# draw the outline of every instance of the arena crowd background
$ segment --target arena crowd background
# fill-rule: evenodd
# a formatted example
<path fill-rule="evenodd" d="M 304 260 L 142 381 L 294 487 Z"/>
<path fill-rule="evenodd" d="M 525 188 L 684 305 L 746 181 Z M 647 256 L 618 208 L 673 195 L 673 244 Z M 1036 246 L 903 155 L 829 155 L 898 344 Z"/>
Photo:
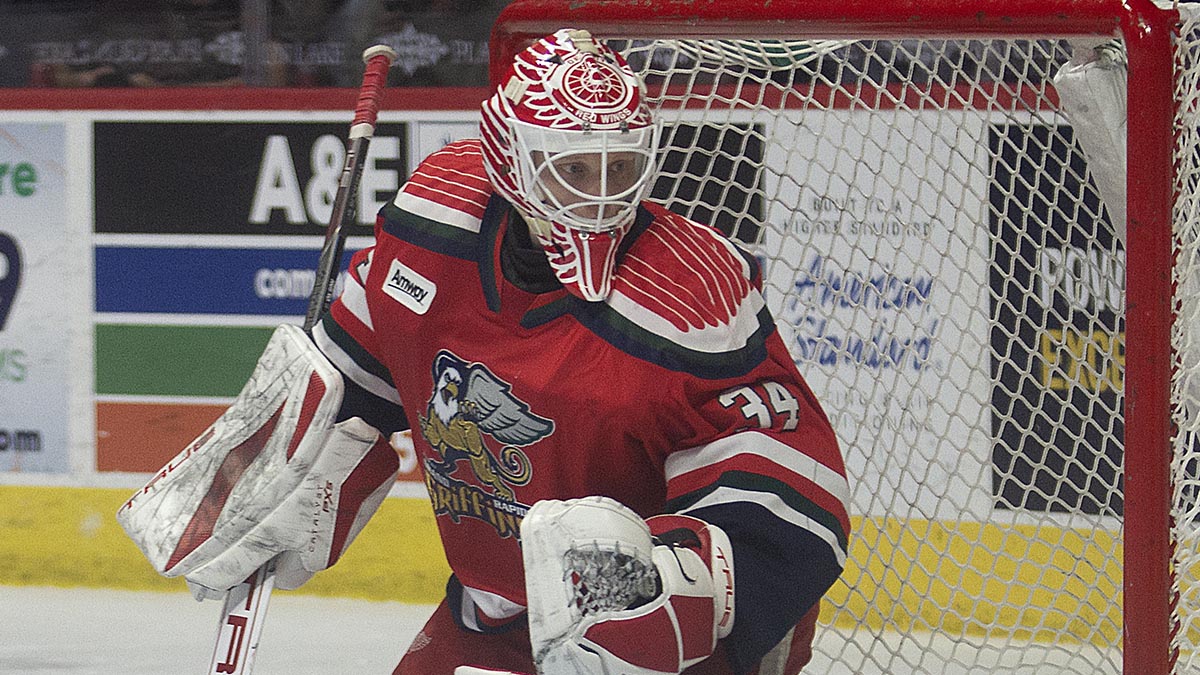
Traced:
<path fill-rule="evenodd" d="M 365 46 L 382 42 L 395 48 L 401 57 L 391 72 L 389 86 L 485 86 L 487 79 L 487 46 L 490 27 L 506 2 L 502 0 L 51 0 L 36 1 L 0 0 L 0 87 L 294 86 L 357 86 L 361 73 L 360 55 Z"/>

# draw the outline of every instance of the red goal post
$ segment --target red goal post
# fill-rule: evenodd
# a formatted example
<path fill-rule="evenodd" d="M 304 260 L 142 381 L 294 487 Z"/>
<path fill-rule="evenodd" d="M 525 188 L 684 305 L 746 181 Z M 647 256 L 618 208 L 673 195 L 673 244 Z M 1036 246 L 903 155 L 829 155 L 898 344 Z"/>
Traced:
<path fill-rule="evenodd" d="M 721 228 L 744 243 L 763 263 L 766 297 L 800 368 L 823 400 L 845 449 L 857 516 L 847 572 L 825 601 L 813 662 L 836 672 L 1186 672 L 1200 663 L 1196 428 L 1192 390 L 1200 384 L 1195 293 L 1197 248 L 1198 121 L 1200 29 L 1186 11 L 1146 0 L 846 0 L 841 2 L 717 0 L 513 0 L 495 24 L 490 48 L 493 85 L 518 49 L 561 27 L 587 28 L 621 50 L 641 73 L 665 123 L 662 176 L 652 198 Z M 1102 194 L 1102 169 L 1061 107 L 1053 75 L 1106 39 L 1127 59 L 1128 130 L 1113 129 L 1125 165 L 1114 165 L 1127 194 Z"/>

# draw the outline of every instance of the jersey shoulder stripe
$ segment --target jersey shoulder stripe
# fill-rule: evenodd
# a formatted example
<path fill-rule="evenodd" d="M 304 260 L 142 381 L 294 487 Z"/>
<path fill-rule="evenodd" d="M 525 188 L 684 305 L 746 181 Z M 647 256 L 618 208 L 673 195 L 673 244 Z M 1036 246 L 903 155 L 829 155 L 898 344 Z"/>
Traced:
<path fill-rule="evenodd" d="M 646 203 L 645 208 L 654 217 L 649 226 L 642 231 L 621 261 L 614 283 L 614 291 L 659 316 L 682 333 L 731 324 L 743 301 L 751 293 L 753 271 L 731 242 L 714 229 L 697 223 L 655 204 Z"/>
<path fill-rule="evenodd" d="M 363 389 L 388 402 L 399 404 L 399 397 L 387 368 L 366 350 L 360 344 L 338 321 L 335 313 L 329 313 L 314 327 L 313 334 L 314 340 L 323 353 L 345 374 Z"/>
<path fill-rule="evenodd" d="M 668 484 L 668 499 L 696 499 L 721 485 L 746 489 L 753 485 L 778 495 L 780 504 L 798 510 L 813 522 L 820 523 L 839 541 L 845 542 L 851 527 L 849 513 L 851 494 L 835 445 L 797 438 L 789 434 L 797 446 L 806 447 L 803 451 L 767 433 L 755 430 L 739 432 L 692 449 L 674 452 L 666 458 L 665 468 Z"/>
<path fill-rule="evenodd" d="M 482 155 L 478 139 L 469 139 L 450 144 L 431 154 L 421 162 L 394 199 L 398 205 L 417 214 L 437 219 L 444 219 L 451 224 L 475 230 L 492 189 L 482 163 Z"/>
<path fill-rule="evenodd" d="M 758 466 L 775 467 L 765 472 L 785 477 L 806 478 L 831 498 L 829 511 L 848 514 L 851 498 L 849 484 L 841 468 L 841 458 L 834 445 L 822 449 L 820 445 L 806 451 L 802 451 L 763 431 L 747 429 L 694 448 L 674 452 L 666 458 L 665 471 L 668 483 L 687 475 L 708 472 L 709 478 L 722 472 L 725 467 L 748 461 Z"/>
<path fill-rule="evenodd" d="M 841 564 L 845 564 L 849 543 L 849 531 L 844 529 L 839 519 L 784 482 L 774 478 L 754 473 L 728 470 L 718 482 L 668 501 L 664 509 L 669 512 L 686 514 L 692 511 L 723 505 L 756 504 L 776 519 L 815 536 L 829 546 L 833 557 Z"/>
<path fill-rule="evenodd" d="M 451 144 L 433 153 L 420 164 L 393 201 L 385 205 L 380 213 L 379 226 L 383 232 L 430 250 L 464 259 L 475 259 L 478 249 L 478 235 L 492 190 L 484 169 L 478 139 L 468 139 Z"/>
<path fill-rule="evenodd" d="M 744 376 L 766 360 L 768 355 L 767 339 L 775 330 L 775 325 L 765 306 L 752 313 L 747 312 L 738 322 L 740 333 L 708 332 L 713 344 L 720 344 L 720 348 L 711 350 L 697 349 L 650 330 L 629 315 L 641 310 L 623 312 L 614 307 L 611 301 L 607 303 L 590 302 L 568 295 L 527 312 L 521 323 L 525 328 L 532 329 L 568 313 L 593 334 L 629 355 L 672 371 L 681 372 L 704 379 L 720 379 Z M 738 339 L 725 339 L 734 334 Z"/>
<path fill-rule="evenodd" d="M 346 278 L 341 296 L 337 300 L 334 306 L 340 306 L 362 325 L 364 329 L 370 331 L 374 330 L 366 295 L 365 283 L 369 275 L 374 251 L 373 247 L 361 251 L 353 257 Z"/>
<path fill-rule="evenodd" d="M 698 224 L 652 203 L 645 203 L 631 234 L 634 239 L 618 265 L 612 293 L 604 303 L 586 303 L 569 297 L 538 310 L 539 316 L 526 316 L 529 323 L 552 319 L 559 313 L 568 312 L 600 337 L 629 354 L 668 369 L 711 379 L 744 376 L 765 360 L 768 352 L 766 341 L 776 327 L 754 282 L 756 270 L 735 246 L 714 229 Z"/>

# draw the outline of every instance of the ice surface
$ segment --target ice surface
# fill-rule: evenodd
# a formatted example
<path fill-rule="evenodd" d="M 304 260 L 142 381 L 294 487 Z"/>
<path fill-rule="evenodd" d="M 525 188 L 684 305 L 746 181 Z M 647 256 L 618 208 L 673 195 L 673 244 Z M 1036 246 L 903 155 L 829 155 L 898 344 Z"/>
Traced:
<path fill-rule="evenodd" d="M 131 675 L 204 674 L 209 665 L 216 639 L 221 604 L 215 601 L 197 602 L 187 593 L 136 592 L 92 589 L 0 586 L 0 675 L 35 675 L 53 673 L 97 675 Z M 389 675 L 432 610 L 432 606 L 319 597 L 278 590 L 272 595 L 252 675 L 357 675 Z"/>
<path fill-rule="evenodd" d="M 198 603 L 185 592 L 163 593 L 84 589 L 0 586 L 0 675 L 38 675 L 55 672 L 77 675 L 202 675 L 207 671 L 215 644 L 220 604 L 214 601 Z M 434 606 L 319 597 L 278 590 L 272 596 L 252 675 L 389 675 Z M 1008 675 L 1093 675 L 1120 672 L 1120 650 L 1100 650 L 1084 645 L 1069 648 L 1008 641 L 998 644 L 975 644 L 932 633 L 872 635 L 860 630 L 847 639 L 824 627 L 818 633 L 814 658 L 804 672 L 825 675 L 982 675 L 993 672 Z"/>

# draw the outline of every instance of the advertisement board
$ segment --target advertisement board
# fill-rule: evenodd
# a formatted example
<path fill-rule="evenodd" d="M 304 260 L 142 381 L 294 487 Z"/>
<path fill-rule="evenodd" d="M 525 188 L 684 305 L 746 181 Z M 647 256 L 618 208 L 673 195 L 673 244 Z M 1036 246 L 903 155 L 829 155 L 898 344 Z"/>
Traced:
<path fill-rule="evenodd" d="M 204 430 L 239 392 L 276 324 L 302 322 L 314 283 L 316 265 L 345 158 L 345 123 L 260 119 L 253 113 L 224 115 L 220 120 L 200 113 L 163 120 L 147 114 L 93 123 L 95 368 L 96 468 L 103 472 L 154 472 Z M 348 237 L 342 272 L 354 251 L 370 244 L 376 213 L 394 194 L 423 154 L 475 131 L 476 123 L 434 120 L 377 124 L 352 211 L 343 228 Z"/>
<path fill-rule="evenodd" d="M 1064 209 L 1058 196 L 1081 192 L 1082 160 L 1071 147 L 1026 148 L 1024 161 L 1061 163 L 1063 180 L 1051 185 L 1025 185 L 1031 167 L 1005 159 L 1016 130 L 979 112 L 963 111 L 952 125 L 938 127 L 921 112 L 896 113 L 888 125 L 904 132 L 888 140 L 856 110 L 808 111 L 808 122 L 773 126 L 770 146 L 750 141 L 760 133 L 752 119 L 720 138 L 700 123 L 678 123 L 664 132 L 664 167 L 697 160 L 671 149 L 713 135 L 714 151 L 733 145 L 743 154 L 708 167 L 723 185 L 718 195 L 656 185 L 653 198 L 675 193 L 693 216 L 753 244 L 755 253 L 790 261 L 764 269 L 767 301 L 798 366 L 832 414 L 860 504 L 900 490 L 929 518 L 974 514 L 985 520 L 994 509 L 1119 514 L 1121 499 L 1107 496 L 1121 466 L 1122 256 L 1092 214 Z M 0 116 L 0 471 L 142 473 L 155 470 L 204 430 L 240 390 L 275 325 L 302 320 L 344 153 L 345 114 L 248 110 L 106 110 Z M 374 215 L 427 153 L 477 131 L 473 103 L 458 110 L 382 115 L 349 227 L 349 252 L 370 244 Z M 888 170 L 889 157 L 910 153 L 910 145 L 939 160 L 922 173 Z M 1045 231 L 1023 232 L 1027 209 L 1035 209 Z M 780 147 L 796 149 L 810 160 L 800 164 L 774 155 Z M 880 173 L 856 170 L 863 158 L 879 157 Z M 71 340 L 87 342 L 85 359 L 75 358 Z M 401 480 L 420 492 L 418 477 L 410 470 Z M 934 504 L 954 504 L 961 513 L 937 513 Z M 766 203 L 755 190 L 759 186 L 781 198 Z M 86 421 L 83 443 L 69 420 Z M 68 243 L 72 232 L 85 232 L 83 245 Z M 1091 483 L 1058 479 L 1091 474 Z"/>
<path fill-rule="evenodd" d="M 82 318 L 70 287 L 61 281 L 78 271 L 69 250 L 72 238 L 68 223 L 64 124 L 56 123 L 0 123 L 0 472 L 65 472 L 70 468 L 68 430 L 72 376 L 68 355 L 70 337 Z"/>
<path fill-rule="evenodd" d="M 799 369 L 825 405 L 842 445 L 857 504 L 869 505 L 870 513 L 890 512 L 889 495 L 899 494 L 921 517 L 953 519 L 966 514 L 987 521 L 996 509 L 1115 515 L 1122 511 L 1119 487 L 1123 431 L 1123 253 L 1115 247 L 1098 202 L 1089 209 L 1070 208 L 1069 199 L 1085 193 L 1083 158 L 1069 141 L 1070 129 L 991 119 L 985 112 L 963 110 L 951 124 L 939 124 L 933 112 L 894 112 L 883 128 L 862 111 L 828 110 L 772 128 L 771 153 L 789 148 L 806 161 L 766 154 L 764 188 L 784 209 L 759 208 L 765 225 L 754 249 L 764 259 L 784 261 L 765 268 L 766 298 Z M 1028 177 L 1056 168 L 1061 180 L 1036 182 Z M 881 171 L 861 171 L 864 159 L 878 163 Z M 1041 138 L 1014 151 L 1020 138 Z M 910 157 L 903 169 L 893 157 Z M 791 166 L 785 175 L 769 169 Z"/>

